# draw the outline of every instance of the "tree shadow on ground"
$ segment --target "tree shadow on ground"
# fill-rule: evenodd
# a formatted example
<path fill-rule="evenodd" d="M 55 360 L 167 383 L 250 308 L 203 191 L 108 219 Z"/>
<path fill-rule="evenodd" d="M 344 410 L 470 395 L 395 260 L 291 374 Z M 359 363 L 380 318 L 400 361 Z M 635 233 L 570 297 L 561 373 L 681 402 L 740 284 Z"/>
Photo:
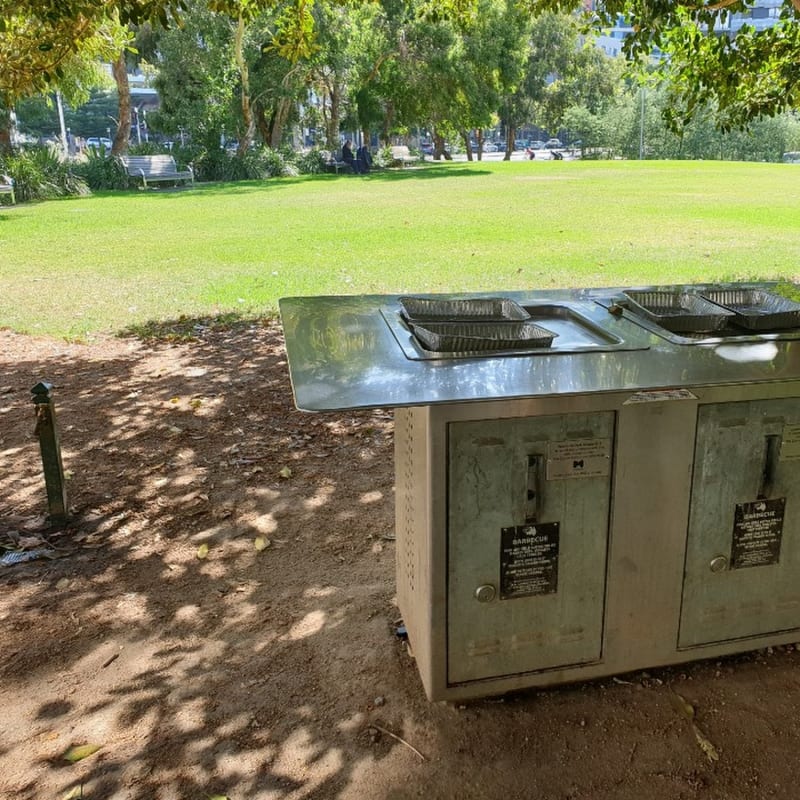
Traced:
<path fill-rule="evenodd" d="M 45 538 L 57 557 L 2 569 L 0 602 L 0 773 L 7 796 L 22 800 L 67 796 L 135 800 L 197 800 L 219 794 L 238 800 L 370 800 L 518 798 L 616 800 L 722 797 L 749 800 L 765 785 L 774 797 L 794 797 L 800 740 L 798 650 L 749 655 L 472 704 L 429 704 L 422 695 L 414 664 L 393 632 L 392 424 L 388 412 L 305 415 L 293 409 L 281 333 L 274 320 L 184 319 L 149 326 L 147 340 L 115 339 L 91 347 L 0 333 L 0 544 L 13 534 Z M 54 383 L 73 513 L 71 523 L 58 529 L 41 523 L 44 498 L 29 389 L 42 378 Z M 671 685 L 696 706 L 705 732 L 723 755 L 710 764 L 668 697 Z M 99 744 L 98 752 L 69 766 L 61 757 L 69 746 Z M 425 761 L 381 729 L 396 733 L 424 754 Z"/>

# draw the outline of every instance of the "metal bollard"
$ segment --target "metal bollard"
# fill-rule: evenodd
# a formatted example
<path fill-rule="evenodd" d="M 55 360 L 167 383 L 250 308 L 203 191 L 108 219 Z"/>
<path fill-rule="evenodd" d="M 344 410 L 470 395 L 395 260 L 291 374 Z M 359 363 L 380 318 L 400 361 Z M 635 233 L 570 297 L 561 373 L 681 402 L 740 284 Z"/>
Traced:
<path fill-rule="evenodd" d="M 48 502 L 50 520 L 57 523 L 66 521 L 68 517 L 68 503 L 54 403 L 52 395 L 52 385 L 45 382 L 39 382 L 31 390 L 35 406 L 36 422 L 34 433 L 39 438 Z"/>

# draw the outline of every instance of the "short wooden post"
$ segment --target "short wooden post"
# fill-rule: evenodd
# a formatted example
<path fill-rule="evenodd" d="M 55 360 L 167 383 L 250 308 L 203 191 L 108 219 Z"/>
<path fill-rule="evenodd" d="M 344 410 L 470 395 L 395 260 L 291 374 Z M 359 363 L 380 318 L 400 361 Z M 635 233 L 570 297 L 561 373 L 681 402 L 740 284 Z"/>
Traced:
<path fill-rule="evenodd" d="M 68 517 L 68 501 L 58 433 L 55 406 L 52 395 L 52 385 L 45 382 L 39 382 L 31 389 L 35 406 L 36 420 L 35 434 L 39 438 L 48 502 L 50 520 L 57 523 L 66 521 Z"/>

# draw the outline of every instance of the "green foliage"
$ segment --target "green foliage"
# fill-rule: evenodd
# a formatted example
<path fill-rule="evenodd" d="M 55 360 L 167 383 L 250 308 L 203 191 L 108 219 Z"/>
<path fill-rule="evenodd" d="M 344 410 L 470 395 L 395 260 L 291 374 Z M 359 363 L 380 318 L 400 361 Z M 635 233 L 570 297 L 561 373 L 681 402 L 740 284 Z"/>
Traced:
<path fill-rule="evenodd" d="M 95 153 L 91 149 L 87 152 L 85 161 L 77 162 L 74 167 L 74 172 L 82 178 L 91 190 L 107 190 L 128 188 L 130 184 L 130 179 L 120 162 L 115 158 L 110 158 L 101 153 Z"/>
<path fill-rule="evenodd" d="M 301 174 L 320 174 L 325 172 L 325 159 L 321 151 L 317 148 L 313 148 L 307 152 L 299 155 L 296 160 L 297 171 Z"/>
<path fill-rule="evenodd" d="M 296 165 L 293 160 L 294 155 L 285 151 L 263 147 L 258 154 L 258 158 L 262 165 L 267 177 L 286 177 L 298 174 L 298 170 Z"/>
<path fill-rule="evenodd" d="M 63 162 L 51 147 L 32 147 L 21 150 L 13 151 L 0 157 L 0 171 L 14 178 L 16 199 L 20 202 L 51 199 L 71 195 L 89 195 L 89 189 L 84 179 L 74 172 L 70 164 Z"/>

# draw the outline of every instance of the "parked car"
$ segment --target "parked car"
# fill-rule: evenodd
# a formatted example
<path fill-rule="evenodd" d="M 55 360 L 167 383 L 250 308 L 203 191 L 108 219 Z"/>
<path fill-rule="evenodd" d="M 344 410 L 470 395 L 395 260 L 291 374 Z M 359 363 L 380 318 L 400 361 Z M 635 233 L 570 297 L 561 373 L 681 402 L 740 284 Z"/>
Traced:
<path fill-rule="evenodd" d="M 532 140 L 529 145 L 530 149 L 537 150 L 545 149 L 545 142 L 541 140 Z"/>
<path fill-rule="evenodd" d="M 88 148 L 92 148 L 99 151 L 104 148 L 107 153 L 111 151 L 113 145 L 112 140 L 106 137 L 89 137 L 86 141 L 86 145 Z"/>
<path fill-rule="evenodd" d="M 520 151 L 525 150 L 528 146 L 525 140 L 520 140 L 518 139 L 514 141 L 514 151 Z"/>
<path fill-rule="evenodd" d="M 497 147 L 494 143 L 490 142 L 484 142 L 483 147 L 483 152 L 488 153 L 494 153 L 498 151 Z"/>
<path fill-rule="evenodd" d="M 555 149 L 563 147 L 562 143 L 559 139 L 555 138 L 551 138 L 545 143 L 544 148 L 547 149 Z"/>

